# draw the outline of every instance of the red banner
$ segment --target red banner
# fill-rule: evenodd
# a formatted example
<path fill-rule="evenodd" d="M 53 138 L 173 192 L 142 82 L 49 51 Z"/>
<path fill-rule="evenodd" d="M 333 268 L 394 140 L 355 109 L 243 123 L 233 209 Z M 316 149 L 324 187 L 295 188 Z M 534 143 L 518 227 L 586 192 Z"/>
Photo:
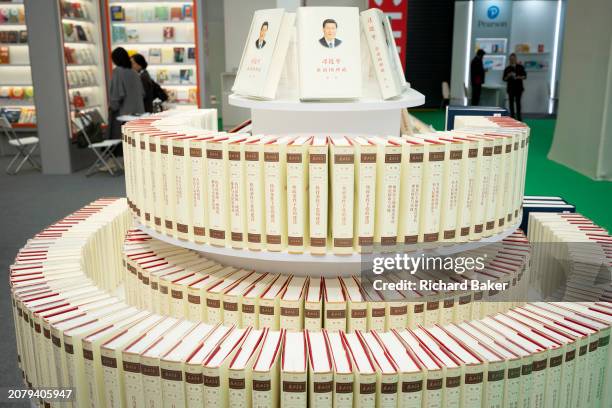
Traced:
<path fill-rule="evenodd" d="M 400 54 L 400 58 L 405 71 L 406 49 L 408 0 L 368 0 L 368 8 L 377 8 L 384 12 L 389 17 L 398 50 Z"/>

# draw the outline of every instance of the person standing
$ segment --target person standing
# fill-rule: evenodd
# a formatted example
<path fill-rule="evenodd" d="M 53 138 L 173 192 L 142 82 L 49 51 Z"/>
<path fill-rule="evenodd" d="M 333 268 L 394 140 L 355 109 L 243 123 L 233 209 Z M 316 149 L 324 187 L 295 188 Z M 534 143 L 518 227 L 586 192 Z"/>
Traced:
<path fill-rule="evenodd" d="M 135 54 L 131 57 L 132 69 L 137 72 L 140 77 L 144 91 L 144 98 L 143 100 L 145 112 L 152 113 L 154 112 L 153 101 L 160 98 L 161 102 L 167 101 L 168 97 L 164 90 L 151 78 L 147 70 L 148 63 L 142 54 Z"/>
<path fill-rule="evenodd" d="M 485 81 L 485 71 L 484 67 L 483 58 L 485 54 L 485 50 L 480 49 L 476 52 L 476 56 L 472 59 L 470 67 L 470 75 L 472 94 L 471 105 L 477 106 L 480 102 L 480 98 L 482 86 Z"/>
<path fill-rule="evenodd" d="M 509 99 L 510 112 L 512 117 L 518 120 L 522 120 L 521 109 L 521 98 L 524 90 L 523 81 L 527 76 L 524 66 L 518 63 L 517 60 L 516 54 L 512 53 L 509 57 L 509 65 L 504 69 L 503 76 L 503 80 L 507 82 L 507 91 Z"/>
<path fill-rule="evenodd" d="M 121 126 L 122 122 L 118 121 L 117 116 L 126 115 L 141 114 L 145 112 L 143 99 L 144 97 L 144 91 L 140 77 L 132 68 L 132 62 L 126 50 L 121 47 L 117 47 L 112 51 L 111 58 L 115 67 L 112 72 L 109 96 L 109 127 L 110 133 L 109 138 L 114 139 L 121 139 Z"/>

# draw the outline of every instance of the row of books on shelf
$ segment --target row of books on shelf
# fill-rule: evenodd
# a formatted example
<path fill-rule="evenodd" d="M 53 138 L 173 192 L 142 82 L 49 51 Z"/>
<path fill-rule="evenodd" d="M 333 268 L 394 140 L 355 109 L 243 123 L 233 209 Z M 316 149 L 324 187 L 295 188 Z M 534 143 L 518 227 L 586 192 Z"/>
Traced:
<path fill-rule="evenodd" d="M 36 112 L 34 107 L 0 107 L 0 116 L 4 116 L 10 124 L 36 124 Z"/>
<path fill-rule="evenodd" d="M 154 22 L 183 21 L 189 21 L 193 20 L 193 5 L 189 4 L 185 4 L 181 6 L 146 6 L 142 5 L 134 6 L 125 6 L 116 5 L 110 6 L 110 16 L 112 22 Z"/>
<path fill-rule="evenodd" d="M 197 87 L 177 87 L 175 88 L 164 88 L 164 90 L 168 96 L 167 102 L 173 104 L 190 104 L 197 105 L 198 102 L 197 97 Z"/>
<path fill-rule="evenodd" d="M 543 293 L 551 299 L 563 299 L 571 301 L 581 301 L 597 299 L 612 301 L 612 238 L 607 230 L 597 225 L 589 219 L 579 214 L 532 212 L 529 217 L 529 235 L 531 239 L 542 243 L 535 248 L 538 254 L 536 267 L 539 272 L 538 276 L 534 276 L 535 284 L 542 289 Z"/>
<path fill-rule="evenodd" d="M 70 65 L 74 64 L 81 65 L 92 65 L 97 63 L 94 53 L 91 49 L 85 48 L 76 48 L 68 46 L 64 46 L 64 53 L 66 64 Z"/>
<path fill-rule="evenodd" d="M 95 72 L 91 69 L 79 69 L 77 70 L 66 70 L 66 76 L 68 83 L 69 88 L 83 87 L 88 86 L 97 86 L 97 81 Z"/>
<path fill-rule="evenodd" d="M 33 86 L 4 86 L 0 85 L 0 100 L 19 100 L 32 101 L 34 95 Z"/>
<path fill-rule="evenodd" d="M 609 384 L 612 367 L 612 354 L 609 343 L 612 320 L 612 304 L 608 302 L 532 303 L 486 317 L 465 322 L 387 331 L 292 331 L 213 325 L 164 316 L 128 305 L 99 287 L 113 288 L 110 283 L 87 279 L 93 275 L 108 278 L 102 271 L 118 267 L 121 257 L 118 244 L 129 225 L 125 200 L 101 199 L 41 231 L 20 250 L 9 272 L 19 365 L 27 385 L 33 389 L 55 387 L 75 389 L 77 406 L 124 406 L 130 401 L 137 405 L 200 406 L 347 406 L 476 406 L 549 406 L 560 407 L 609 406 L 612 396 Z"/>
<path fill-rule="evenodd" d="M 300 100 L 352 100 L 364 96 L 363 85 L 370 77 L 379 84 L 379 94 L 382 99 L 391 99 L 402 95 L 409 87 L 404 74 L 390 21 L 381 10 L 374 8 L 359 13 L 358 7 L 299 7 L 296 13 L 285 12 L 282 8 L 255 11 L 245 45 L 233 89 L 236 94 L 263 99 L 275 99 L 278 86 L 282 76 L 290 89 L 298 89 Z"/>
<path fill-rule="evenodd" d="M 112 25 L 112 39 L 113 43 L 138 43 L 141 41 L 140 34 L 140 30 L 133 28 L 126 29 L 126 27 L 122 25 Z M 163 26 L 159 32 L 161 35 L 160 40 L 164 42 L 174 42 L 176 32 L 174 26 Z M 189 38 L 193 39 L 193 28 L 189 28 L 190 34 Z M 149 37 L 149 33 L 147 33 L 147 37 Z"/>
<path fill-rule="evenodd" d="M 86 3 L 82 3 L 78 1 L 61 0 L 60 4 L 61 14 L 63 18 L 87 19 L 91 19 L 90 14 Z"/>
<path fill-rule="evenodd" d="M 139 52 L 148 59 L 147 60 L 149 64 L 175 64 L 188 63 L 192 64 L 195 63 L 195 47 L 164 47 L 162 48 L 149 48 L 148 50 Z"/>
<path fill-rule="evenodd" d="M 317 330 L 322 329 L 347 331 L 364 330 L 386 330 L 424 325 L 444 324 L 480 318 L 522 304 L 527 295 L 530 246 L 524 235 L 519 231 L 502 242 L 475 250 L 462 252 L 460 256 L 485 259 L 483 268 L 458 273 L 440 268 L 420 269 L 413 274 L 384 274 L 384 281 L 402 284 L 404 289 L 383 291 L 373 290 L 373 284 L 367 276 L 325 277 L 293 276 L 289 270 L 286 274 L 268 273 L 228 266 L 203 257 L 200 253 L 158 241 L 138 230 L 128 232 L 124 245 L 124 288 L 127 303 L 165 315 L 213 324 L 219 323 L 247 327 L 298 330 L 306 329 Z M 453 287 L 465 283 L 466 289 L 429 289 L 420 287 L 420 281 Z M 504 286 L 505 290 L 493 289 L 471 290 L 473 282 L 492 288 Z M 405 289 L 407 280 L 415 283 L 416 290 Z"/>
<path fill-rule="evenodd" d="M 63 30 L 64 42 L 93 42 L 93 37 L 90 29 L 88 26 L 84 26 L 80 24 L 76 24 L 67 22 L 62 23 Z"/>
<path fill-rule="evenodd" d="M 16 44 L 20 43 L 23 44 L 28 42 L 28 35 L 27 30 L 10 30 L 6 31 L 0 31 L 0 44 Z"/>
<path fill-rule="evenodd" d="M 193 68 L 156 68 L 150 70 L 152 75 L 160 85 L 168 84 L 169 85 L 195 85 L 196 81 Z"/>
<path fill-rule="evenodd" d="M 15 5 L 13 6 L 7 6 L 0 8 L 0 25 L 5 24 L 25 24 L 25 16 L 24 9 L 23 5 Z"/>
<path fill-rule="evenodd" d="M 443 243 L 464 242 L 490 236 L 510 228 L 518 221 L 524 187 L 529 128 L 520 122 L 506 118 L 465 117 L 457 120 L 456 130 L 404 137 L 340 136 L 280 136 L 233 134 L 206 130 L 188 125 L 189 115 L 183 113 L 186 126 L 180 126 L 181 113 L 174 117 L 166 118 L 149 117 L 130 122 L 123 127 L 127 195 L 133 210 L 141 223 L 169 236 L 197 243 L 255 250 L 347 254 L 370 251 L 374 245 L 380 245 L 383 251 L 414 249 L 414 244 L 433 246 Z"/>

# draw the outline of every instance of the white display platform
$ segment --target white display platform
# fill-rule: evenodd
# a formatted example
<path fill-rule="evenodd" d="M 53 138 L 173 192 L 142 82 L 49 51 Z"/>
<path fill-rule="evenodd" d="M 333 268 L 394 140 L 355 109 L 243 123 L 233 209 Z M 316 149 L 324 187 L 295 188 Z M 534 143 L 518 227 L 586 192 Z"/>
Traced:
<path fill-rule="evenodd" d="M 260 100 L 233 94 L 228 97 L 229 104 L 233 106 L 251 109 L 251 116 L 254 134 L 319 133 L 339 133 L 364 134 L 386 136 L 399 136 L 401 118 L 401 109 L 422 105 L 425 101 L 424 95 L 413 89 L 409 88 L 398 98 L 386 100 L 371 96 L 365 97 L 352 101 L 324 102 L 302 102 L 295 96 L 282 97 L 275 100 Z"/>
<path fill-rule="evenodd" d="M 362 254 L 343 255 L 325 254 L 327 255 L 295 254 L 285 252 L 253 251 L 246 249 L 236 249 L 229 247 L 219 247 L 206 244 L 198 244 L 170 237 L 144 225 L 135 219 L 135 224 L 137 228 L 155 238 L 173 245 L 182 247 L 201 252 L 207 258 L 226 265 L 263 272 L 268 272 L 286 274 L 292 274 L 298 276 L 348 276 L 360 273 Z M 422 250 L 411 253 L 412 256 L 419 256 L 424 253 L 431 256 L 446 256 L 463 251 L 472 250 L 482 246 L 500 241 L 515 232 L 521 222 L 521 218 L 516 223 L 503 232 L 480 240 L 439 247 L 434 249 Z"/>

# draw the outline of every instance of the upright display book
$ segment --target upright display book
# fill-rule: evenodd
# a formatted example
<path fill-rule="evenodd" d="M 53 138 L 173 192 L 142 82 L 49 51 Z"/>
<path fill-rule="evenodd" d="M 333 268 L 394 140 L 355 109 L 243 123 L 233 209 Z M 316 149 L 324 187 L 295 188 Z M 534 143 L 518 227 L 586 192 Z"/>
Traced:
<path fill-rule="evenodd" d="M 295 19 L 295 13 L 287 13 L 282 8 L 255 11 L 245 46 L 234 85 L 232 89 L 237 94 L 264 99 L 275 99 L 278 85 L 284 65 L 287 52 L 291 38 L 291 34 Z"/>
<path fill-rule="evenodd" d="M 401 95 L 407 85 L 393 34 L 388 17 L 379 9 L 374 8 L 365 11 L 361 13 L 361 27 L 364 32 L 372 62 L 380 88 L 381 95 L 383 99 L 389 99 Z"/>
<path fill-rule="evenodd" d="M 299 7 L 297 14 L 297 39 L 299 74 L 299 92 L 301 100 L 336 100 L 353 99 L 361 97 L 362 84 L 361 79 L 360 31 L 359 12 L 357 7 Z"/>

